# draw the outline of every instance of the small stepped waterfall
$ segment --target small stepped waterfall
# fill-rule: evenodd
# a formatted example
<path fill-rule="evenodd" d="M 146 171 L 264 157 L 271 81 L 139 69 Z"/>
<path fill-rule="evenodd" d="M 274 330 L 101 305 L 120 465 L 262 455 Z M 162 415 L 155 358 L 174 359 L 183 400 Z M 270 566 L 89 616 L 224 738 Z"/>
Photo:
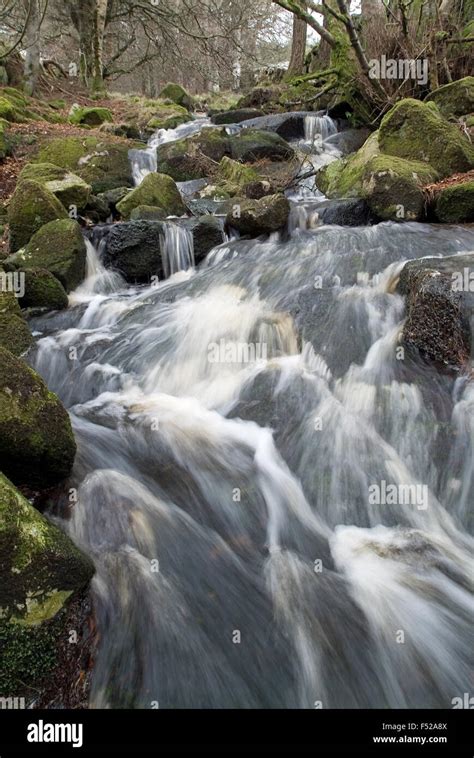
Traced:
<path fill-rule="evenodd" d="M 188 275 L 149 287 L 104 286 L 99 241 L 88 245 L 88 278 L 71 298 L 78 306 L 60 315 L 35 318 L 34 327 L 41 335 L 31 361 L 69 409 L 79 447 L 71 486 L 78 488 L 78 502 L 63 526 L 95 562 L 94 599 L 100 640 L 93 678 L 92 707 L 179 708 L 450 708 L 452 698 L 470 690 L 472 543 L 468 507 L 473 491 L 474 388 L 461 376 L 454 387 L 430 367 L 405 367 L 394 355 L 406 310 L 394 287 L 405 260 L 474 250 L 473 228 L 387 223 L 359 227 L 295 224 L 287 239 L 230 240 L 210 253 L 205 264 L 195 271 L 191 235 L 187 230 L 168 222 L 163 233 L 167 275 L 186 270 Z M 417 503 L 369 502 L 371 486 L 412 487 L 424 495 Z M 309 121 L 307 139 L 332 132 L 329 121 Z M 77 347 L 77 361 L 66 357 L 70 345 Z"/>

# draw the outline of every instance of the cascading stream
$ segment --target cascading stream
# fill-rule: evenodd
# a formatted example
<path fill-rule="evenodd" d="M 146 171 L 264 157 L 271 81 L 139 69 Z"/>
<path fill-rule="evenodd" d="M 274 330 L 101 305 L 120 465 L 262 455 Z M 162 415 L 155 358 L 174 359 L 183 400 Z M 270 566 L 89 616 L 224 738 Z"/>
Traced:
<path fill-rule="evenodd" d="M 472 616 L 469 593 L 472 547 L 467 507 L 472 498 L 473 384 L 460 378 L 454 388 L 439 381 L 439 404 L 452 409 L 448 419 L 441 417 L 425 388 L 437 375 L 421 367 L 405 371 L 393 356 L 404 317 L 404 302 L 394 286 L 404 261 L 434 254 L 451 255 L 474 249 L 473 229 L 387 222 L 371 227 L 324 226 L 296 233 L 286 241 L 231 240 L 212 251 L 198 272 L 193 269 L 192 243 L 171 225 L 165 227 L 168 273 L 175 276 L 153 287 L 125 288 L 122 282 L 104 290 L 100 263 L 88 247 L 88 279 L 70 298 L 75 307 L 64 314 L 34 319 L 34 329 L 42 334 L 31 361 L 69 408 L 79 449 L 71 486 L 78 488 L 78 501 L 64 527 L 97 564 L 93 586 L 100 643 L 93 679 L 92 707 L 187 708 L 384 708 L 451 707 L 451 699 L 469 691 L 470 664 L 469 627 Z M 410 503 L 369 502 L 370 486 L 383 483 L 423 492 L 423 499 Z M 435 445 L 441 431 L 451 443 L 442 451 Z M 76 360 L 68 359 L 69 347 L 75 346 Z"/>

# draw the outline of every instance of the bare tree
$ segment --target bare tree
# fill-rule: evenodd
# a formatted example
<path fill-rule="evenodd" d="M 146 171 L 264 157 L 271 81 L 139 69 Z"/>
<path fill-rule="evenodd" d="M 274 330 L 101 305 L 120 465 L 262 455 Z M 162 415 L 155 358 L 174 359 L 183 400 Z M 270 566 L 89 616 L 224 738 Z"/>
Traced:
<path fill-rule="evenodd" d="M 293 27 L 291 53 L 288 69 L 288 75 L 295 75 L 303 73 L 305 61 L 307 34 L 307 23 L 305 19 L 294 14 L 293 21 Z M 306 10 L 305 4 L 301 1 L 302 9 Z"/>

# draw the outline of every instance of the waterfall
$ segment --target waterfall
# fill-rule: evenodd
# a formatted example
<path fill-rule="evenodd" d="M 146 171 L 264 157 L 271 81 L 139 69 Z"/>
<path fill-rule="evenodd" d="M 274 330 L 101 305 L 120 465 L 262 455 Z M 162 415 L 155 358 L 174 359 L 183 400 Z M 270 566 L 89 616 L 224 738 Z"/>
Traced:
<path fill-rule="evenodd" d="M 107 270 L 103 265 L 101 261 L 101 253 L 104 249 L 105 239 L 102 239 L 99 243 L 99 251 L 89 239 L 85 238 L 85 243 L 87 252 L 86 257 L 86 275 L 84 281 L 69 296 L 70 305 L 74 305 L 82 302 L 88 301 L 96 295 L 109 295 L 125 287 L 125 281 L 121 275 L 117 272 Z"/>
<path fill-rule="evenodd" d="M 306 115 L 304 120 L 305 140 L 306 142 L 313 143 L 318 139 L 324 140 L 337 132 L 337 126 L 334 120 L 327 115 L 319 116 L 321 115 Z"/>
<path fill-rule="evenodd" d="M 192 231 L 186 228 L 182 225 L 167 222 L 163 224 L 163 233 L 161 236 L 161 254 L 165 278 L 168 278 L 179 271 L 186 271 L 194 266 L 194 247 Z"/>

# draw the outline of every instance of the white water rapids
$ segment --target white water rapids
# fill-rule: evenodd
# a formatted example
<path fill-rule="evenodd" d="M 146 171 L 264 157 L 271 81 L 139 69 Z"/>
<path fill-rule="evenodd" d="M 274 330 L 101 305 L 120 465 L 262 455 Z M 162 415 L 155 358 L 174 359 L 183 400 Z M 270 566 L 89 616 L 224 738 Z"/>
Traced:
<path fill-rule="evenodd" d="M 88 280 L 70 298 L 77 307 L 33 321 L 41 335 L 32 362 L 70 411 L 79 450 L 71 482 L 79 498 L 63 527 L 95 561 L 94 598 L 100 641 L 93 679 L 92 707 L 182 708 L 450 708 L 453 698 L 469 691 L 472 662 L 471 621 L 472 527 L 474 388 L 465 378 L 454 383 L 426 367 L 406 366 L 394 356 L 405 307 L 393 286 L 404 260 L 431 255 L 450 255 L 474 249 L 474 230 L 460 227 L 384 223 L 371 227 L 322 226 L 281 241 L 233 241 L 211 253 L 205 265 L 195 272 L 188 251 L 169 279 L 154 287 L 127 288 L 119 279 L 110 280 L 91 250 Z M 369 486 L 383 481 L 394 485 L 427 485 L 427 509 L 414 504 L 369 504 Z M 233 350 L 248 345 L 265 347 L 264 351 Z M 77 359 L 68 358 L 74 345 Z"/>

